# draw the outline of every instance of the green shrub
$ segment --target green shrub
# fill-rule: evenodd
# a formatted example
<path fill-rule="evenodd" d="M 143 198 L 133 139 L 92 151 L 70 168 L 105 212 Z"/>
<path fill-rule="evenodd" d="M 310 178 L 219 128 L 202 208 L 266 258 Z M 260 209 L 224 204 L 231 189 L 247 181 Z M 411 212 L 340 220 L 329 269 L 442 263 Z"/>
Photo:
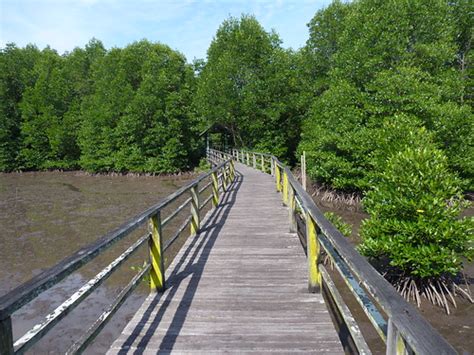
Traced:
<path fill-rule="evenodd" d="M 342 218 L 338 215 L 332 212 L 325 212 L 324 215 L 344 236 L 348 237 L 351 235 L 352 231 L 351 227 L 348 223 L 344 222 Z"/>
<path fill-rule="evenodd" d="M 425 280 L 434 277 L 458 273 L 462 266 L 462 257 L 468 257 L 472 255 L 473 226 L 474 218 L 459 218 L 459 213 L 466 203 L 462 198 L 459 179 L 449 171 L 446 156 L 431 144 L 425 144 L 424 148 L 407 148 L 392 156 L 388 161 L 385 169 L 380 175 L 377 184 L 373 190 L 369 191 L 363 201 L 364 206 L 371 217 L 363 222 L 360 232 L 363 241 L 359 248 L 360 252 L 373 260 L 387 260 L 392 268 L 402 277 L 409 277 L 419 280 Z"/>
<path fill-rule="evenodd" d="M 208 172 L 211 167 L 210 163 L 208 162 L 206 158 L 201 158 L 199 162 L 199 164 L 195 169 L 195 171 L 199 173 L 200 172 Z"/>

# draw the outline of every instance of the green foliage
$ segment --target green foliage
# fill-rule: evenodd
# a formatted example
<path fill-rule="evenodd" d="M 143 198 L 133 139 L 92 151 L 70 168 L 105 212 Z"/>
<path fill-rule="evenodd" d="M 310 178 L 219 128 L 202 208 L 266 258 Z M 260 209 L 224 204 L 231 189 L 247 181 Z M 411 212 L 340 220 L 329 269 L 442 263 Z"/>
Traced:
<path fill-rule="evenodd" d="M 474 225 L 474 218 L 458 219 L 461 208 L 465 206 L 459 185 L 459 180 L 449 171 L 446 156 L 431 144 L 426 144 L 423 148 L 409 147 L 397 153 L 390 158 L 374 189 L 368 192 L 362 203 L 371 217 L 363 222 L 360 232 L 363 241 L 358 250 L 371 259 L 388 259 L 391 266 L 398 270 L 403 274 L 422 279 L 440 276 L 444 274 L 455 274 L 460 270 L 463 257 L 472 255 L 472 248 Z"/>
<path fill-rule="evenodd" d="M 17 169 L 48 169 L 55 168 L 68 169 L 80 167 L 90 171 L 106 171 L 171 172 L 188 169 L 196 159 L 196 152 L 199 147 L 191 104 L 195 88 L 195 79 L 193 69 L 181 54 L 164 45 L 142 41 L 131 44 L 125 48 L 106 51 L 100 41 L 93 39 L 83 49 L 78 48 L 62 56 L 48 47 L 41 51 L 31 46 L 21 49 L 10 43 L 0 53 L 0 97 L 0 171 L 9 171 Z"/>
<path fill-rule="evenodd" d="M 199 164 L 195 169 L 195 171 L 199 173 L 202 172 L 206 172 L 210 170 L 211 166 L 211 165 L 207 160 L 206 158 L 201 158 L 199 162 Z"/>
<path fill-rule="evenodd" d="M 421 146 L 431 141 L 447 156 L 450 169 L 459 175 L 464 190 L 474 190 L 474 121 L 472 111 L 472 19 L 469 0 L 454 0 L 450 2 L 361 0 L 348 3 L 335 0 L 326 8 L 317 12 L 308 25 L 309 37 L 305 47 L 296 52 L 282 48 L 279 36 L 273 31 L 266 31 L 253 16 L 230 17 L 222 23 L 209 47 L 206 60 L 199 59 L 188 65 L 184 56 L 165 45 L 144 40 L 106 51 L 100 41 L 92 39 L 86 46 L 61 55 L 48 47 L 41 51 L 31 45 L 21 49 L 10 43 L 0 50 L 0 172 L 20 169 L 81 168 L 92 171 L 172 172 L 188 169 L 198 162 L 204 143 L 201 131 L 219 132 L 221 145 L 240 147 L 271 153 L 290 164 L 296 164 L 295 152 L 306 151 L 309 177 L 339 190 L 364 192 L 378 182 L 379 173 L 384 170 L 389 157 L 408 146 Z"/>
<path fill-rule="evenodd" d="M 203 128 L 214 125 L 224 128 L 232 138 L 234 147 L 251 147 L 275 153 L 284 159 L 291 159 L 299 137 L 301 112 L 299 112 L 298 100 L 299 84 L 295 74 L 297 61 L 292 51 L 283 50 L 280 46 L 280 39 L 276 33 L 265 31 L 253 16 L 243 16 L 239 19 L 231 17 L 220 26 L 208 50 L 206 64 L 201 68 L 196 95 L 194 100 L 196 109 L 203 121 Z"/>
<path fill-rule="evenodd" d="M 62 73 L 65 60 L 53 50 L 46 48 L 35 65 L 34 70 L 37 79 L 34 85 L 26 89 L 20 106 L 22 114 L 22 122 L 21 126 L 22 142 L 20 154 L 22 166 L 27 169 L 43 169 L 56 166 L 55 162 L 62 160 L 67 163 L 66 151 L 72 142 L 67 141 L 67 128 L 63 125 L 62 120 L 68 109 L 70 101 L 70 94 L 68 84 L 65 77 Z"/>
<path fill-rule="evenodd" d="M 91 40 L 84 50 L 77 48 L 71 53 L 61 56 L 48 47 L 41 52 L 31 45 L 21 49 L 9 44 L 1 53 L 1 63 L 3 67 L 0 83 L 2 100 L 0 128 L 0 170 L 7 171 L 18 169 L 70 168 L 76 166 L 80 153 L 77 143 L 77 134 L 80 124 L 80 102 L 90 86 L 88 70 L 96 54 L 104 51 L 102 44 L 95 40 Z"/>
<path fill-rule="evenodd" d="M 344 236 L 348 237 L 351 235 L 352 231 L 350 224 L 344 222 L 342 218 L 338 215 L 332 212 L 325 212 L 324 215 Z"/>
<path fill-rule="evenodd" d="M 189 113 L 194 84 L 192 68 L 186 64 L 185 59 L 182 55 L 161 44 L 153 44 L 147 41 L 141 41 L 132 44 L 123 49 L 113 49 L 105 55 L 92 73 L 94 84 L 92 94 L 85 98 L 82 108 L 84 119 L 79 136 L 79 142 L 82 153 L 80 163 L 84 169 L 95 171 L 137 171 L 169 173 L 189 168 L 190 163 L 189 158 L 193 143 L 192 118 Z"/>
<path fill-rule="evenodd" d="M 440 149 L 447 155 L 449 167 L 460 175 L 465 189 L 473 189 L 474 123 L 472 108 L 467 103 L 470 82 L 467 76 L 470 66 L 467 56 L 471 53 L 467 25 L 472 22 L 462 10 L 467 10 L 465 0 L 451 3 L 423 0 L 412 2 L 399 2 L 376 0 L 363 0 L 349 4 L 335 2 L 325 9 L 318 12 L 310 23 L 310 37 L 303 52 L 308 74 L 313 70 L 313 91 L 317 94 L 306 115 L 299 150 L 305 150 L 308 155 L 308 172 L 312 178 L 338 189 L 349 191 L 366 191 L 373 183 L 372 179 L 395 150 L 390 145 L 385 143 L 387 131 L 384 127 L 388 121 L 395 125 L 402 144 L 395 143 L 398 150 L 413 142 L 414 137 L 405 138 L 401 132 L 413 132 L 412 127 L 425 128 Z"/>
<path fill-rule="evenodd" d="M 344 30 L 346 16 L 349 14 L 350 10 L 353 5 L 350 3 L 346 3 L 336 0 L 323 10 L 317 12 L 308 25 L 309 33 L 309 38 L 306 43 L 306 46 L 302 49 L 303 57 L 302 69 L 306 78 L 307 88 L 319 94 L 328 88 L 329 81 L 328 74 L 333 65 L 333 57 L 339 50 L 339 39 Z"/>
<path fill-rule="evenodd" d="M 33 68 L 40 55 L 39 51 L 36 47 L 29 45 L 24 48 L 19 48 L 12 44 L 8 44 L 0 50 L 0 171 L 10 171 L 17 168 L 21 141 L 20 136 L 21 118 L 20 103 L 27 87 L 33 86 L 36 79 L 33 70 Z"/>
<path fill-rule="evenodd" d="M 316 101 L 308 115 L 311 119 L 305 120 L 301 137 L 300 150 L 307 151 L 307 172 L 311 178 L 331 185 L 337 189 L 346 190 L 366 188 L 364 165 L 367 165 L 367 152 L 365 148 L 368 144 L 361 145 L 360 141 L 369 138 L 365 133 L 364 126 L 368 116 L 363 106 L 367 98 L 348 82 L 341 81 L 322 94 Z"/>

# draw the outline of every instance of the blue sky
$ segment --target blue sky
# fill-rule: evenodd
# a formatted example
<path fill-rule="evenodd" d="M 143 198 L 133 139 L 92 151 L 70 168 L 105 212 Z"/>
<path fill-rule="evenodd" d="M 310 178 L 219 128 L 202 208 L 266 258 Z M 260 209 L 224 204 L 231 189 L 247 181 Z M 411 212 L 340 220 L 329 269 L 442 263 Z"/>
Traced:
<path fill-rule="evenodd" d="M 153 42 L 160 41 L 185 54 L 189 62 L 194 58 L 205 58 L 207 49 L 218 27 L 229 15 L 239 17 L 242 13 L 255 15 L 267 31 L 275 29 L 282 39 L 284 47 L 298 48 L 304 45 L 308 37 L 307 24 L 318 9 L 328 5 L 331 0 L 263 0 L 259 1 L 239 0 L 185 0 L 167 1 L 71 0 L 0 0 L 0 47 L 4 47 L 7 42 L 14 42 L 21 47 L 31 42 L 42 48 L 48 44 L 59 52 L 69 51 L 78 46 L 83 47 L 92 36 L 102 41 L 108 49 L 115 46 L 122 47 L 131 42 L 145 38 Z"/>

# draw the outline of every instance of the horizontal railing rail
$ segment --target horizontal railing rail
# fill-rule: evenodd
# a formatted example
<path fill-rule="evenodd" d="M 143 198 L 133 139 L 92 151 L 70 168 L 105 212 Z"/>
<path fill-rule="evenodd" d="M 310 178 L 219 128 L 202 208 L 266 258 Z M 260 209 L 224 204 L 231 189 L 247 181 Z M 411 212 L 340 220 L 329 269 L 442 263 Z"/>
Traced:
<path fill-rule="evenodd" d="M 340 274 L 372 323 L 386 345 L 386 354 L 397 354 L 413 352 L 419 354 L 456 354 L 455 350 L 420 314 L 413 305 L 407 302 L 383 276 L 373 268 L 367 260 L 358 253 L 346 238 L 325 217 L 308 194 L 294 176 L 289 168 L 273 155 L 234 149 L 228 153 L 209 149 L 209 153 L 218 161 L 233 158 L 242 163 L 270 174 L 275 177 L 277 191 L 281 192 L 284 205 L 288 206 L 289 214 L 290 231 L 302 234 L 308 262 L 308 287 L 311 292 L 320 292 L 321 287 L 325 287 L 327 295 L 332 298 L 344 320 L 357 348 L 360 353 L 371 353 L 362 336 L 360 330 L 329 277 L 329 274 L 320 263 L 320 248 L 322 247 L 332 260 Z M 387 315 L 384 317 L 379 308 Z"/>
<path fill-rule="evenodd" d="M 0 354 L 6 355 L 23 353 L 29 349 L 55 325 L 101 284 L 144 244 L 148 243 L 150 257 L 143 267 L 122 290 L 109 307 L 69 349 L 67 353 L 79 353 L 85 350 L 112 316 L 141 281 L 149 275 L 151 291 L 162 291 L 165 287 L 164 253 L 180 236 L 183 231 L 190 225 L 190 236 L 198 234 L 201 223 L 201 213 L 211 200 L 215 208 L 219 203 L 221 191 L 225 192 L 235 176 L 233 157 L 215 162 L 214 167 L 190 182 L 145 211 L 130 219 L 113 231 L 108 233 L 95 242 L 79 250 L 59 263 L 9 292 L 0 298 Z M 81 267 L 85 265 L 116 243 L 148 222 L 148 231 L 131 245 L 120 255 L 41 321 L 15 342 L 13 338 L 12 321 L 12 313 L 32 301 L 39 295 L 52 287 Z M 181 212 L 190 206 L 190 214 L 171 236 L 164 243 L 162 229 Z M 163 209 L 188 193 L 189 197 L 170 213 L 166 218 L 162 219 Z M 200 198 L 212 187 L 211 193 L 204 199 Z"/>

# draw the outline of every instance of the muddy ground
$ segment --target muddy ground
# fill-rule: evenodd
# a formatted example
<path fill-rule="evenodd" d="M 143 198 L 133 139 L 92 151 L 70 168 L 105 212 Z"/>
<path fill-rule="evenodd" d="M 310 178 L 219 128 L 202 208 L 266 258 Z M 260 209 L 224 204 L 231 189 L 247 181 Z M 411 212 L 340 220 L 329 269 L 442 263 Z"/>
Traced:
<path fill-rule="evenodd" d="M 0 174 L 0 296 L 44 270 L 54 265 L 67 256 L 97 239 L 176 190 L 195 176 L 187 175 L 166 177 L 138 176 L 91 176 L 81 172 L 33 172 L 25 173 Z M 147 258 L 148 252 L 144 247 L 71 313 L 64 318 L 47 336 L 38 342 L 30 352 L 35 354 L 64 353 L 74 340 L 78 338 L 112 301 L 122 287 L 126 285 Z M 145 227 L 128 237 L 48 291 L 43 293 L 32 302 L 13 314 L 13 324 L 15 340 L 22 335 L 122 252 L 136 239 L 145 233 Z M 148 285 L 143 282 L 104 329 L 88 350 L 89 354 L 102 354 L 118 335 L 149 292 Z M 165 231 L 165 239 L 185 217 L 180 215 Z M 172 249 L 166 256 L 168 264 L 174 255 Z"/>
<path fill-rule="evenodd" d="M 428 302 L 423 302 L 420 309 L 421 313 L 460 354 L 470 354 L 474 353 L 474 305 L 464 298 L 456 297 L 457 308 L 451 306 L 450 309 L 451 314 L 449 316 L 444 309 L 438 306 L 434 306 Z M 361 205 L 357 203 L 332 202 L 329 194 L 316 194 L 312 197 L 321 210 L 333 212 L 340 216 L 344 221 L 352 226 L 352 232 L 350 239 L 354 246 L 360 242 L 358 235 L 358 231 L 362 220 L 369 216 L 364 212 Z M 368 344 L 375 353 L 385 353 L 383 345 L 361 308 L 348 289 L 342 279 L 336 277 L 336 273 L 331 273 L 335 278 L 335 283 L 341 291 L 343 297 L 356 317 L 363 320 L 361 328 L 368 340 Z M 471 285 L 471 293 L 474 280 L 474 262 L 465 262 L 465 266 L 464 271 Z M 462 215 L 469 216 L 474 216 L 474 207 L 471 203 L 471 207 L 464 211 Z"/>
<path fill-rule="evenodd" d="M 81 172 L 39 172 L 16 174 L 0 174 L 0 296 L 44 270 L 123 223 L 127 219 L 144 210 L 189 181 L 190 175 L 166 177 L 126 176 L 90 176 Z M 40 354 L 64 352 L 98 316 L 133 275 L 147 257 L 147 249 L 143 249 L 90 296 L 32 349 L 31 353 Z M 92 262 L 89 266 L 81 269 L 15 313 L 13 318 L 15 339 L 21 336 L 118 255 L 135 239 L 145 232 L 141 229 Z M 452 308 L 452 314 L 448 316 L 443 309 L 425 303 L 420 311 L 460 353 L 474 352 L 474 312 L 473 305 L 459 298 L 457 309 Z M 103 354 L 148 294 L 148 286 L 144 282 L 132 295 L 87 351 L 88 354 Z M 358 204 L 334 203 L 315 195 L 315 201 L 322 210 L 335 212 L 354 228 L 350 240 L 356 245 L 359 241 L 357 234 L 362 219 L 367 217 Z M 366 318 L 361 327 L 375 353 L 382 353 L 383 346 Z M 355 315 L 364 320 L 363 312 L 347 290 L 341 292 Z M 183 215 L 165 231 L 165 239 L 184 217 Z M 185 239 L 185 234 L 175 248 L 167 256 L 167 264 Z M 472 263 L 465 268 L 469 278 L 474 279 L 474 267 Z M 344 290 L 344 281 L 335 279 L 336 283 Z M 474 214 L 472 206 L 465 214 Z"/>

